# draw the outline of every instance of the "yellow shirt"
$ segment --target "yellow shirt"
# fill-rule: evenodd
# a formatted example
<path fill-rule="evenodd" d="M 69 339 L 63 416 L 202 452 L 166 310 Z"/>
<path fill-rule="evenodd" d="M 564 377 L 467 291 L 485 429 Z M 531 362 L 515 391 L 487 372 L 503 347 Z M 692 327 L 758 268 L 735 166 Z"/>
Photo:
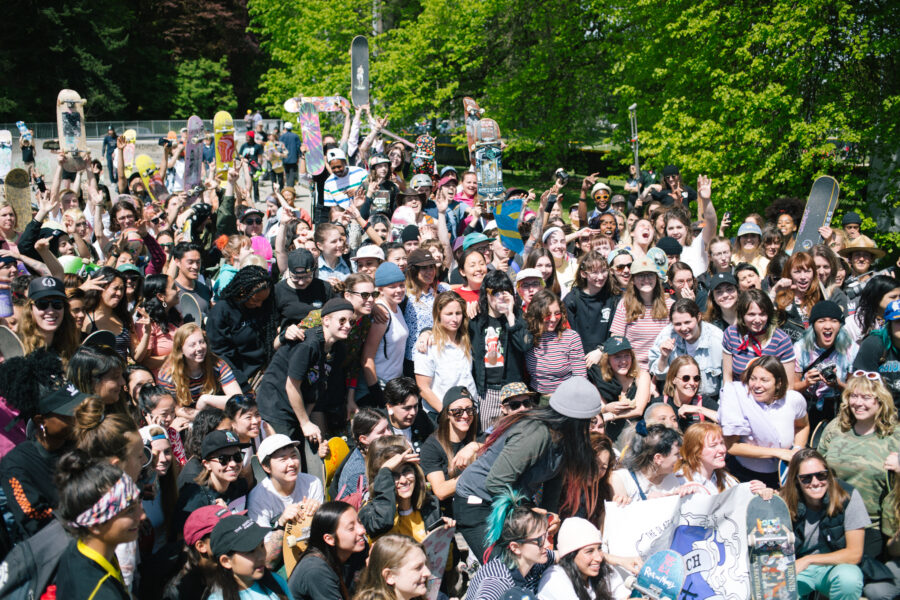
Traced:
<path fill-rule="evenodd" d="M 387 533 L 405 535 L 420 543 L 424 540 L 427 534 L 425 524 L 420 511 L 414 510 L 406 514 L 398 510 L 394 525 L 392 529 Z"/>

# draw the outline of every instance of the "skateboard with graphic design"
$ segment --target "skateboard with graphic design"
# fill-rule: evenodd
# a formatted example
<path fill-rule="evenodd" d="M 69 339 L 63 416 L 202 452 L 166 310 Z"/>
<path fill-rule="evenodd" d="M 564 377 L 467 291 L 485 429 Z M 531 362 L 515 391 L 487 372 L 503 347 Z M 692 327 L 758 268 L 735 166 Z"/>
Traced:
<path fill-rule="evenodd" d="M 284 106 L 285 111 L 291 113 L 298 113 L 300 109 L 300 105 L 305 102 L 313 104 L 319 112 L 340 112 L 345 108 L 349 108 L 350 102 L 342 96 L 337 95 L 331 96 L 303 96 L 291 98 L 285 101 Z"/>
<path fill-rule="evenodd" d="M 125 146 L 123 149 L 123 156 L 124 168 L 126 177 L 130 177 L 134 170 L 135 148 L 137 134 L 135 129 L 128 129 L 124 131 L 122 136 L 125 142 Z"/>
<path fill-rule="evenodd" d="M 10 131 L 5 129 L 0 131 L 0 179 L 5 179 L 12 166 L 12 136 Z"/>
<path fill-rule="evenodd" d="M 653 600 L 677 600 L 682 590 L 686 576 L 686 570 L 684 559 L 680 553 L 672 550 L 665 550 L 652 554 L 644 563 L 636 576 L 629 576 L 624 584 L 632 590 L 630 598 L 649 598 Z"/>
<path fill-rule="evenodd" d="M 791 518 L 786 503 L 778 496 L 774 496 L 768 501 L 755 495 L 748 504 L 746 517 L 749 567 L 753 600 L 795 600 L 798 596 L 796 576 L 794 537 Z"/>
<path fill-rule="evenodd" d="M 29 183 L 29 176 L 27 171 L 21 168 L 17 168 L 9 171 L 5 176 L 4 181 L 6 200 L 12 207 L 16 215 L 17 222 L 21 228 L 21 224 L 31 222 L 33 215 L 31 208 L 31 191 Z"/>
<path fill-rule="evenodd" d="M 33 137 L 32 133 L 27 127 L 26 123 L 23 121 L 17 121 L 15 126 L 19 129 L 21 139 L 27 142 L 32 141 Z"/>
<path fill-rule="evenodd" d="M 314 105 L 310 103 L 301 104 L 299 116 L 301 127 L 302 140 L 307 149 L 305 158 L 306 162 L 307 172 L 314 176 L 320 174 L 325 168 L 325 160 L 320 126 L 318 112 Z"/>
<path fill-rule="evenodd" d="M 152 158 L 145 154 L 141 154 L 136 157 L 134 163 L 134 168 L 140 177 L 146 191 L 150 194 L 152 199 L 155 201 L 157 200 L 151 189 L 150 180 L 157 171 L 157 167 Z"/>
<path fill-rule="evenodd" d="M 295 568 L 300 557 L 307 547 L 310 536 L 310 530 L 313 516 L 311 515 L 300 521 L 288 521 L 285 525 L 284 535 L 282 541 L 283 558 L 286 575 L 289 577 Z"/>
<path fill-rule="evenodd" d="M 422 547 L 426 555 L 426 561 L 431 574 L 427 583 L 426 599 L 431 600 L 437 600 L 443 576 L 445 572 L 451 547 L 454 540 L 455 527 L 440 526 L 428 534 L 422 542 Z"/>
<path fill-rule="evenodd" d="M 189 199 L 194 197 L 202 191 L 202 154 L 204 134 L 204 127 L 203 120 L 197 116 L 191 116 L 187 122 L 187 137 L 185 141 L 184 158 L 184 189 L 188 194 Z"/>
<path fill-rule="evenodd" d="M 476 101 L 470 97 L 464 97 L 463 100 L 467 142 L 467 151 L 469 155 L 471 166 L 475 168 L 475 160 L 476 126 L 484 111 L 481 109 Z"/>
<path fill-rule="evenodd" d="M 234 123 L 232 116 L 226 111 L 220 111 L 215 114 L 213 123 L 214 129 L 214 137 L 216 161 L 216 177 L 220 181 L 220 185 L 224 185 L 227 180 L 228 171 L 233 167 L 235 154 Z"/>
<path fill-rule="evenodd" d="M 839 200 L 840 187 L 837 181 L 829 176 L 823 176 L 816 179 L 812 186 L 804 212 L 799 225 L 794 245 L 795 251 L 803 251 L 808 252 L 814 245 L 821 243 L 822 239 L 818 232 L 818 228 L 830 224 Z"/>
<path fill-rule="evenodd" d="M 414 174 L 422 173 L 430 176 L 434 174 L 435 168 L 435 163 L 434 159 L 435 153 L 435 139 L 426 133 L 417 137 L 415 144 L 415 151 L 413 155 L 412 166 Z"/>
<path fill-rule="evenodd" d="M 365 36 L 357 36 L 352 40 L 351 49 L 351 96 L 354 106 L 358 107 L 369 103 L 369 52 L 368 41 Z"/>
<path fill-rule="evenodd" d="M 502 153 L 499 127 L 493 119 L 480 119 L 476 125 L 475 164 L 478 189 L 478 202 L 492 208 L 504 200 L 504 189 L 502 177 Z"/>
<path fill-rule="evenodd" d="M 63 167 L 66 171 L 75 172 L 86 169 L 88 148 L 86 139 L 83 107 L 86 101 L 75 90 L 64 89 L 59 92 L 57 100 L 57 121 L 60 150 L 65 156 Z"/>

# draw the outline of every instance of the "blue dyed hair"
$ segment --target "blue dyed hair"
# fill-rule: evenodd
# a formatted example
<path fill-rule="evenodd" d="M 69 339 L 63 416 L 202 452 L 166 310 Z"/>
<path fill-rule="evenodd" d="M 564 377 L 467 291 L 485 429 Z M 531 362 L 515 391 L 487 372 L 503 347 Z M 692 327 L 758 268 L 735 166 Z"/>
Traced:
<path fill-rule="evenodd" d="M 547 518 L 546 514 L 536 511 L 527 496 L 507 486 L 507 490 L 494 499 L 491 512 L 488 518 L 485 539 L 486 548 L 484 561 L 494 548 L 498 552 L 495 554 L 509 569 L 516 568 L 516 555 L 508 548 L 511 542 L 521 542 L 532 536 L 537 529 L 547 530 Z"/>

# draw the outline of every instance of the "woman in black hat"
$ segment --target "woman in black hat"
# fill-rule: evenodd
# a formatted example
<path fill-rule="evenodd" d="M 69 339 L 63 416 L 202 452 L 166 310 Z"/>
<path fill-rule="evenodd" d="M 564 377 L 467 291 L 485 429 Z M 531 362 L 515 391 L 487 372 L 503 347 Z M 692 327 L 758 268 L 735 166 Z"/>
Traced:
<path fill-rule="evenodd" d="M 75 319 L 70 312 L 63 282 L 53 277 L 38 277 L 30 282 L 28 297 L 17 329 L 27 354 L 39 348 L 46 348 L 57 354 L 65 363 L 75 353 L 81 341 L 81 336 L 75 324 Z"/>
<path fill-rule="evenodd" d="M 207 600 L 251 600 L 257 598 L 289 600 L 291 595 L 283 578 L 267 569 L 264 539 L 271 530 L 257 525 L 244 515 L 231 515 L 220 520 L 213 529 L 210 536 L 210 549 L 217 562 L 212 591 Z"/>

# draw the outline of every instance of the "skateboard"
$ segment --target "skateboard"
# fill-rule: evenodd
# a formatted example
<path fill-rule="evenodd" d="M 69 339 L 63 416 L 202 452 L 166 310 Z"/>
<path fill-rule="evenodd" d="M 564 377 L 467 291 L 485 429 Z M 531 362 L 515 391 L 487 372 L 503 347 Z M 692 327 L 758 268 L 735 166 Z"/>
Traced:
<path fill-rule="evenodd" d="M 264 148 L 264 152 L 271 168 L 273 172 L 280 173 L 284 171 L 283 164 L 282 147 L 279 141 L 266 141 Z"/>
<path fill-rule="evenodd" d="M 204 127 L 202 119 L 197 116 L 191 116 L 187 122 L 187 136 L 184 153 L 185 164 L 184 169 L 184 188 L 188 193 L 189 198 L 196 196 L 202 189 L 202 178 L 201 171 Z"/>
<path fill-rule="evenodd" d="M 826 419 L 819 422 L 814 429 L 808 443 L 808 447 L 815 449 L 817 449 L 824 433 L 826 426 L 831 421 Z"/>
<path fill-rule="evenodd" d="M 381 131 L 382 134 L 392 138 L 402 143 L 410 148 L 415 149 L 416 145 L 408 140 L 397 134 L 383 128 Z"/>
<path fill-rule="evenodd" d="M 87 164 L 86 155 L 88 151 L 85 131 L 83 106 L 86 102 L 75 90 L 64 89 L 59 92 L 57 100 L 57 120 L 59 141 L 61 146 L 60 150 L 65 154 L 66 159 L 62 166 L 68 171 L 76 172 L 85 168 Z"/>
<path fill-rule="evenodd" d="M 435 163 L 434 159 L 435 153 L 435 139 L 426 133 L 417 137 L 415 144 L 415 151 L 412 163 L 413 173 L 421 173 L 432 176 L 435 170 Z"/>
<path fill-rule="evenodd" d="M 635 598 L 645 597 L 654 600 L 676 600 L 681 593 L 686 575 L 686 570 L 684 560 L 681 554 L 672 550 L 664 550 L 653 554 L 645 561 L 636 577 L 632 575 L 627 578 L 625 582 L 626 586 L 633 590 L 630 597 Z"/>
<path fill-rule="evenodd" d="M 300 119 L 302 139 L 307 148 L 306 157 L 306 163 L 307 171 L 313 175 L 319 175 L 325 168 L 325 159 L 323 150 L 322 137 L 319 121 L 318 112 L 314 105 L 310 103 L 302 103 L 300 111 Z"/>
<path fill-rule="evenodd" d="M 134 161 L 134 168 L 139 175 L 146 191 L 150 194 L 151 198 L 155 201 L 157 200 L 151 188 L 151 179 L 158 169 L 152 158 L 145 154 L 141 154 L 136 157 Z"/>
<path fill-rule="evenodd" d="M 311 521 L 313 517 L 309 516 L 301 522 L 289 521 L 286 524 L 282 543 L 284 564 L 286 575 L 289 578 L 297 563 L 300 557 L 307 547 L 310 534 Z"/>
<path fill-rule="evenodd" d="M 369 54 L 368 41 L 365 36 L 357 36 L 352 40 L 351 49 L 351 97 L 354 105 L 358 107 L 369 103 Z"/>
<path fill-rule="evenodd" d="M 345 440 L 340 437 L 334 437 L 328 440 L 329 451 L 329 455 L 325 461 L 325 487 L 327 488 L 337 470 L 349 454 L 350 450 Z"/>
<path fill-rule="evenodd" d="M 7 201 L 14 209 L 19 227 L 31 222 L 33 216 L 31 208 L 31 192 L 29 184 L 29 177 L 27 171 L 20 168 L 9 170 L 5 177 L 5 192 Z"/>
<path fill-rule="evenodd" d="M 337 95 L 331 96 L 303 96 L 291 98 L 285 101 L 284 106 L 285 111 L 291 113 L 298 113 L 302 103 L 309 103 L 314 105 L 319 112 L 340 112 L 345 108 L 349 108 L 350 104 L 348 100 L 342 96 Z"/>
<path fill-rule="evenodd" d="M 427 585 L 427 592 L 426 596 L 428 600 L 437 600 L 442 579 L 447 566 L 448 556 L 454 539 L 455 529 L 444 526 L 440 526 L 425 537 L 421 544 L 426 555 L 426 562 L 431 573 Z"/>
<path fill-rule="evenodd" d="M 0 179 L 4 179 L 11 169 L 12 165 L 12 138 L 10 130 L 0 130 Z"/>
<path fill-rule="evenodd" d="M 497 123 L 491 119 L 481 119 L 476 125 L 476 141 L 475 160 L 479 202 L 492 207 L 503 200 L 502 161 L 502 152 L 500 142 L 500 132 Z"/>
<path fill-rule="evenodd" d="M 124 131 L 122 136 L 125 140 L 125 146 L 123 150 L 123 155 L 125 174 L 127 178 L 132 174 L 134 166 L 135 150 L 135 144 L 137 135 L 135 129 L 129 129 Z"/>
<path fill-rule="evenodd" d="M 184 293 L 180 296 L 178 309 L 183 318 L 184 322 L 192 322 L 202 326 L 203 321 L 202 314 L 200 310 L 199 305 L 194 297 L 189 293 Z"/>
<path fill-rule="evenodd" d="M 21 139 L 25 141 L 32 141 L 33 135 L 28 129 L 24 121 L 19 121 L 15 123 L 19 131 Z"/>
<path fill-rule="evenodd" d="M 220 111 L 215 114 L 213 124 L 214 126 L 216 162 L 216 174 L 222 185 L 227 181 L 228 170 L 233 167 L 235 151 L 234 128 L 234 123 L 231 115 L 226 111 Z"/>
<path fill-rule="evenodd" d="M 475 155 L 476 131 L 476 126 L 480 118 L 484 111 L 480 108 L 475 100 L 470 97 L 463 97 L 465 124 L 466 124 L 467 150 L 469 155 L 471 166 L 475 167 L 476 162 Z"/>
<path fill-rule="evenodd" d="M 816 244 L 820 243 L 822 239 L 818 232 L 818 228 L 830 224 L 839 199 L 840 186 L 836 180 L 829 176 L 823 176 L 816 179 L 812 187 L 798 230 L 794 245 L 795 251 L 808 251 Z"/>
<path fill-rule="evenodd" d="M 10 329 L 4 325 L 0 327 L 0 355 L 4 361 L 12 358 L 25 356 L 25 351 L 24 346 L 18 336 Z"/>
<path fill-rule="evenodd" d="M 752 592 L 753 600 L 776 599 L 785 600 L 798 598 L 794 549 L 794 538 L 789 511 L 784 501 L 778 495 L 767 501 L 758 496 L 754 496 L 748 505 L 746 518 Z"/>

